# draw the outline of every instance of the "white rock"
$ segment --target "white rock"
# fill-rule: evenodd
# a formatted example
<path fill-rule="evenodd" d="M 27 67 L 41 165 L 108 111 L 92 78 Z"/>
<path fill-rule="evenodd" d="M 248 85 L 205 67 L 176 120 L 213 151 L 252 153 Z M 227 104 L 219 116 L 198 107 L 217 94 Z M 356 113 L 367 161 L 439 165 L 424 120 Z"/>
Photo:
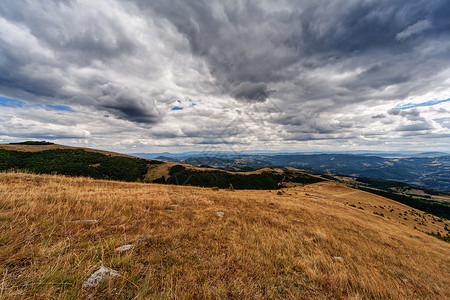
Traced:
<path fill-rule="evenodd" d="M 125 252 L 130 250 L 135 246 L 131 244 L 125 244 L 127 245 L 123 245 L 115 249 L 115 251 L 120 252 Z"/>
<path fill-rule="evenodd" d="M 220 212 L 220 211 L 216 213 L 217 215 L 218 216 L 222 218 L 224 217 L 224 212 Z"/>
<path fill-rule="evenodd" d="M 344 262 L 344 259 L 342 257 L 336 256 L 334 257 L 333 258 L 333 259 L 340 262 Z"/>
<path fill-rule="evenodd" d="M 104 281 L 107 277 L 111 277 L 111 278 L 115 277 L 119 275 L 119 272 L 104 266 L 101 266 L 97 271 L 92 274 L 91 275 L 83 284 L 83 287 L 94 287 Z"/>

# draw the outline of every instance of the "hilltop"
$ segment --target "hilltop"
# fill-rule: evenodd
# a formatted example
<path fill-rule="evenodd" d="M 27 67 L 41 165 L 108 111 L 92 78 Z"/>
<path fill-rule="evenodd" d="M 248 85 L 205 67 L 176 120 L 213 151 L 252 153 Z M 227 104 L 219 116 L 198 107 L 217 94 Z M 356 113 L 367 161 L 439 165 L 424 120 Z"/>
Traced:
<path fill-rule="evenodd" d="M 40 174 L 58 174 L 74 176 L 83 176 L 100 179 L 146 182 L 225 188 L 232 186 L 237 189 L 276 189 L 285 186 L 285 182 L 300 184 L 306 184 L 323 181 L 322 177 L 309 174 L 293 168 L 269 168 L 248 172 L 234 172 L 205 167 L 197 167 L 186 164 L 179 164 L 150 159 L 144 159 L 122 154 L 94 149 L 72 147 L 41 142 L 25 142 L 27 143 L 0 145 L 0 171 L 17 170 L 27 171 Z"/>
<path fill-rule="evenodd" d="M 450 244 L 428 235 L 421 231 L 444 231 L 449 222 L 385 198 L 348 187 L 341 183 L 328 181 L 274 191 L 262 190 L 229 190 L 170 185 L 133 183 L 75 177 L 13 173 L 0 173 L 0 271 L 2 275 L 1 298 L 97 298 L 108 299 L 127 298 L 273 298 L 277 299 L 374 298 L 394 299 L 415 298 L 449 299 L 450 295 Z M 96 287 L 82 287 L 84 281 L 101 266 L 105 266 L 118 272 L 118 276 L 105 280 Z M 414 219 L 420 217 L 423 225 L 418 225 Z"/>
<path fill-rule="evenodd" d="M 114 152 L 90 148 L 77 147 L 62 145 L 46 142 L 23 142 L 21 143 L 0 144 L 0 149 L 8 150 L 12 151 L 33 152 L 39 152 L 49 150 L 59 150 L 63 149 L 78 150 L 84 150 L 90 152 L 99 153 L 104 155 L 113 156 L 127 157 L 131 158 L 135 158 L 135 156 Z"/>

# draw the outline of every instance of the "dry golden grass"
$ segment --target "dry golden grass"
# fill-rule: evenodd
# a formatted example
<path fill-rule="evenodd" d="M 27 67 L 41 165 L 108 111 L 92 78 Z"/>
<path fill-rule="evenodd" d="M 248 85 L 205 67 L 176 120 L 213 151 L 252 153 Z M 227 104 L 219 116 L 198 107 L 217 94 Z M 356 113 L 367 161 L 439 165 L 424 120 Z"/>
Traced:
<path fill-rule="evenodd" d="M 444 235 L 448 233 L 445 229 L 446 223 L 450 228 L 450 221 L 435 216 L 422 211 L 377 195 L 365 192 L 357 189 L 353 189 L 338 183 L 328 181 L 299 188 L 291 189 L 291 191 L 301 193 L 305 195 L 308 194 L 312 197 L 321 197 L 333 200 L 372 213 L 376 213 L 395 223 L 395 222 L 425 232 L 439 232 Z"/>
<path fill-rule="evenodd" d="M 104 181 L 60 176 L 7 173 L 0 173 L 0 298 L 53 298 L 148 299 L 232 298 L 317 299 L 339 298 L 358 299 L 450 298 L 450 244 L 412 229 L 393 220 L 376 216 L 366 210 L 355 209 L 336 200 L 336 193 L 330 186 L 328 195 L 325 182 L 306 187 L 310 193 L 314 191 L 322 197 L 306 195 L 300 187 L 290 189 L 282 196 L 273 191 L 214 191 L 202 188 Z M 120 272 L 120 277 L 104 282 L 96 288 L 82 288 L 83 281 L 102 264 Z M 136 245 L 131 251 L 121 254 L 116 252 L 114 248 L 129 243 Z M 73 221 L 98 219 L 98 224 Z M 222 219 L 216 215 L 219 210 L 226 214 Z M 335 260 L 335 256 L 343 257 L 343 261 Z M 358 191 L 363 198 L 369 194 Z"/>
<path fill-rule="evenodd" d="M 149 166 L 148 171 L 145 177 L 144 181 L 150 182 L 163 176 L 166 178 L 170 178 L 169 171 L 170 173 L 170 168 L 177 164 L 174 163 L 165 162 L 161 164 L 157 164 Z"/>

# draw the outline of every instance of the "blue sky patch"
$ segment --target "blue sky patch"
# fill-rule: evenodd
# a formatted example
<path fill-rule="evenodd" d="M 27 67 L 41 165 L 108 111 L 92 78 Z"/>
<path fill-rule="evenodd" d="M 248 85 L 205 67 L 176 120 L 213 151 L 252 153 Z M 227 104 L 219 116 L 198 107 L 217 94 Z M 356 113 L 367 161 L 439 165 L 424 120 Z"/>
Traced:
<path fill-rule="evenodd" d="M 1 97 L 0 95 L 0 106 L 9 107 L 21 107 L 26 103 L 24 102 L 19 100 L 7 98 L 5 97 Z"/>
<path fill-rule="evenodd" d="M 420 103 L 411 103 L 400 105 L 399 105 L 395 108 L 401 110 L 414 108 L 419 107 L 423 107 L 436 105 L 441 103 L 450 101 L 450 98 L 442 100 L 432 100 Z"/>
<path fill-rule="evenodd" d="M 56 105 L 44 104 L 45 107 L 56 110 L 67 111 L 73 112 L 74 110 L 71 108 L 67 106 L 61 105 Z"/>
<path fill-rule="evenodd" d="M 0 96 L 0 106 L 15 108 L 22 107 L 28 103 L 24 101 L 20 100 L 3 97 Z M 74 110 L 68 106 L 62 105 L 42 104 L 30 104 L 31 107 L 43 107 L 55 110 L 66 111 L 68 111 L 73 112 Z"/>
<path fill-rule="evenodd" d="M 183 100 L 177 99 L 174 107 L 171 108 L 171 111 L 179 111 L 184 109 L 185 108 L 193 107 L 197 105 L 196 104 L 192 99 L 188 98 L 187 98 Z"/>

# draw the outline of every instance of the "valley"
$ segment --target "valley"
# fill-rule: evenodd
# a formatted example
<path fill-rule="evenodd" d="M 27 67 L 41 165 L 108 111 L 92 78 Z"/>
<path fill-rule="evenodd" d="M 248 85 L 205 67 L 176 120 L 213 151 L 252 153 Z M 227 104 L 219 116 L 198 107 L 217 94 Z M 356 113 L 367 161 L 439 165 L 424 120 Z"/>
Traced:
<path fill-rule="evenodd" d="M 202 156 L 192 156 L 182 159 L 172 158 L 167 155 L 159 158 L 160 160 L 174 162 L 191 164 L 197 166 L 208 166 L 233 171 L 247 171 L 267 167 L 293 167 L 328 174 L 343 175 L 355 177 L 367 177 L 401 182 L 416 186 L 450 192 L 450 156 L 445 153 L 436 153 L 432 152 L 412 155 L 401 155 L 397 153 L 385 153 L 389 155 L 398 155 L 394 156 L 379 156 L 383 154 L 337 154 L 285 154 L 281 155 L 273 154 L 268 155 L 254 154 L 218 154 L 214 157 Z M 146 157 L 142 153 L 140 157 Z"/>

